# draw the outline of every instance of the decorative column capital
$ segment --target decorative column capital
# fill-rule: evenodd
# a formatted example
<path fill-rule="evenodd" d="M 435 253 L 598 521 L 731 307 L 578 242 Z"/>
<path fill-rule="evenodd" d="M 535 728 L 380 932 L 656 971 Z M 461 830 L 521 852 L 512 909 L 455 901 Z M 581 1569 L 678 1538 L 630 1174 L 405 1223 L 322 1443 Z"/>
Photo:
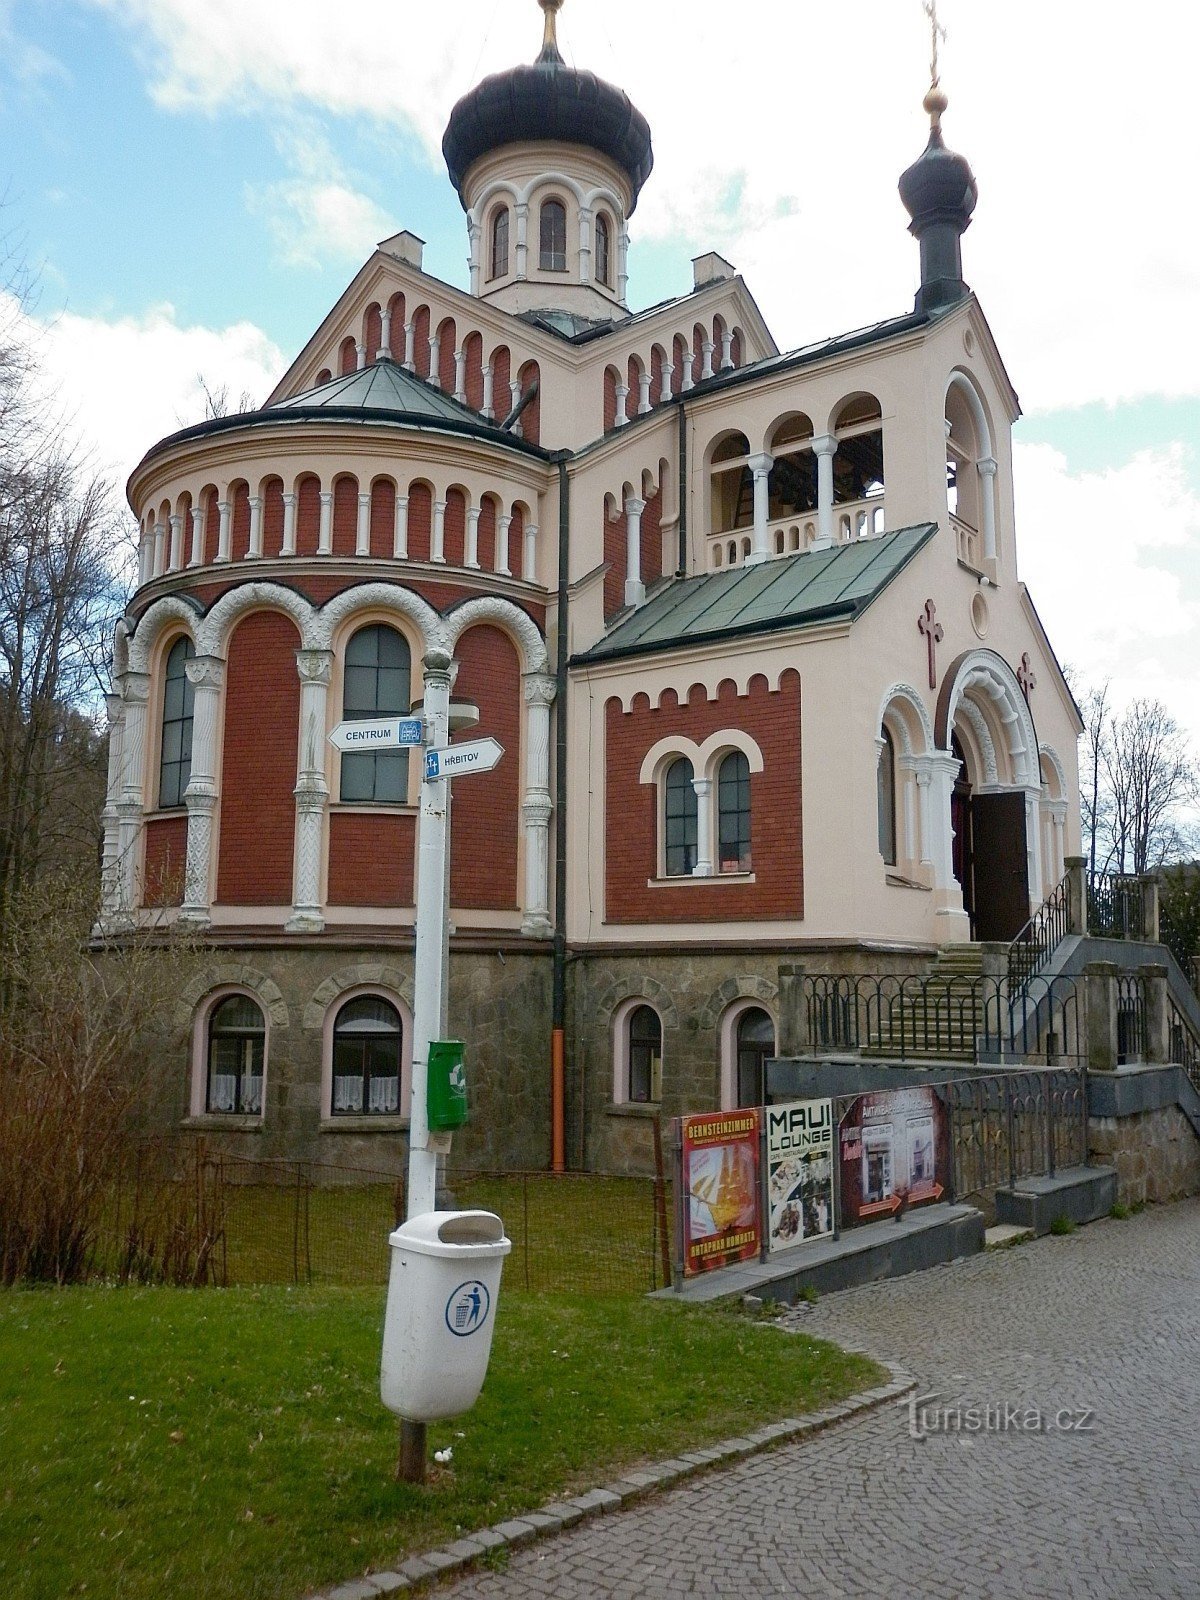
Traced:
<path fill-rule="evenodd" d="M 310 684 L 326 687 L 331 682 L 334 656 L 332 651 L 319 649 L 300 649 L 295 652 L 298 674 L 302 684 Z"/>
<path fill-rule="evenodd" d="M 149 674 L 128 670 L 119 680 L 119 690 L 122 700 L 127 704 L 144 704 L 148 702 L 151 682 Z"/>
<path fill-rule="evenodd" d="M 639 518 L 645 510 L 646 502 L 644 499 L 630 496 L 624 501 L 624 507 L 627 515 L 631 515 Z"/>
<path fill-rule="evenodd" d="M 197 689 L 218 691 L 224 686 L 226 659 L 215 656 L 196 656 L 185 662 L 185 671 L 188 681 Z"/>
<path fill-rule="evenodd" d="M 760 453 L 749 457 L 747 462 L 755 478 L 767 478 L 774 465 L 774 457 L 768 453 Z"/>
<path fill-rule="evenodd" d="M 831 456 L 836 453 L 838 440 L 835 435 L 831 433 L 815 436 L 811 441 L 814 454 L 818 456 Z"/>
<path fill-rule="evenodd" d="M 996 475 L 998 468 L 998 464 L 994 458 L 990 457 L 983 457 L 978 460 L 976 464 L 980 475 L 987 478 L 992 478 Z"/>
<path fill-rule="evenodd" d="M 525 702 L 532 706 L 539 705 L 548 706 L 552 704 L 556 696 L 557 688 L 554 677 L 544 674 L 528 674 L 523 679 L 523 689 Z"/>

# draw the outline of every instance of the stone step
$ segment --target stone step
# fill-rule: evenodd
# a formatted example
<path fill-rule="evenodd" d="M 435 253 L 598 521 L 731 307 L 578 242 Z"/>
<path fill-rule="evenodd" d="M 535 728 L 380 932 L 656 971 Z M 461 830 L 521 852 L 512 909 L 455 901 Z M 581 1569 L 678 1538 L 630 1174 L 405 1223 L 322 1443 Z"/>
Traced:
<path fill-rule="evenodd" d="M 984 1246 L 985 1250 L 994 1250 L 1005 1249 L 1035 1238 L 1034 1228 L 1011 1223 L 1000 1223 L 985 1229 Z"/>

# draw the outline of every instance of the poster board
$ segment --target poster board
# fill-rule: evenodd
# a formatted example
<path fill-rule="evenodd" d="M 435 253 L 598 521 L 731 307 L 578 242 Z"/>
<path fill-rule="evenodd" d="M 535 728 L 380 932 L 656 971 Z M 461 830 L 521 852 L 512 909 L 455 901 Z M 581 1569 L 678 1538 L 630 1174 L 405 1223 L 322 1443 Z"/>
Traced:
<path fill-rule="evenodd" d="M 767 1212 L 768 1248 L 772 1253 L 796 1247 L 812 1239 L 831 1235 L 834 1228 L 834 1140 L 832 1103 L 831 1099 L 794 1101 L 765 1107 L 766 1130 Z"/>
<path fill-rule="evenodd" d="M 761 1108 L 685 1116 L 680 1119 L 681 1184 L 680 1217 L 684 1276 L 690 1276 L 760 1256 L 762 1243 L 760 1150 Z"/>
<path fill-rule="evenodd" d="M 864 1094 L 853 1101 L 840 1126 L 840 1185 L 842 1221 L 847 1225 L 892 1217 L 903 1207 L 940 1201 L 948 1187 L 949 1142 L 946 1109 L 932 1087 L 922 1086 Z"/>

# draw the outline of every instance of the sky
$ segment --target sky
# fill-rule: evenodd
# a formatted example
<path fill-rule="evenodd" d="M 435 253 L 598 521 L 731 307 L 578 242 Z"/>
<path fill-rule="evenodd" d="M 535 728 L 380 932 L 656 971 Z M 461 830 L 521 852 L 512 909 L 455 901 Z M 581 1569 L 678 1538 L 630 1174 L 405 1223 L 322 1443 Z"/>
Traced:
<path fill-rule="evenodd" d="M 0 230 L 39 274 L 33 317 L 58 398 L 96 459 L 121 482 L 155 439 L 204 415 L 201 382 L 261 401 L 377 242 L 405 226 L 426 240 L 425 269 L 466 288 L 466 225 L 439 155 L 451 105 L 483 75 L 535 57 L 543 19 L 533 0 L 341 0 L 0 0 Z M 1200 54 L 1200 9 L 1187 0 L 1144 0 L 1136 7 L 1080 0 L 939 0 L 946 142 L 971 160 L 981 196 L 963 247 L 965 273 L 990 322 L 1025 412 L 1014 433 L 1019 567 L 1060 656 L 1082 684 L 1110 681 L 1118 705 L 1140 694 L 1163 699 L 1200 748 L 1200 274 L 1194 200 L 1198 143 L 1194 62 Z M 930 32 L 919 0 L 752 0 L 737 9 L 711 0 L 567 0 L 558 25 L 564 55 L 627 89 L 652 123 L 656 166 L 632 220 L 630 303 L 635 309 L 691 287 L 691 256 L 716 248 L 741 270 L 783 349 L 910 309 L 918 264 L 895 182 L 925 144 Z"/>

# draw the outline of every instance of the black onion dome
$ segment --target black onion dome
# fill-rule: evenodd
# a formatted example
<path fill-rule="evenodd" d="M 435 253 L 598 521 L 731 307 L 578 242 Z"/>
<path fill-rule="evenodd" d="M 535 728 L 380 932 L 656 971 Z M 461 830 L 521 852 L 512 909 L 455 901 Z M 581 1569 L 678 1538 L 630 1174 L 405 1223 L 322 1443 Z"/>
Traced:
<path fill-rule="evenodd" d="M 930 222 L 945 221 L 956 223 L 962 232 L 969 224 L 978 196 L 976 181 L 966 158 L 947 149 L 944 143 L 939 121 L 935 118 L 927 145 L 920 157 L 903 173 L 899 181 L 900 197 L 912 220 L 914 231 Z"/>
<path fill-rule="evenodd" d="M 532 65 L 524 65 L 487 77 L 455 104 L 441 145 L 451 179 L 462 200 L 464 176 L 480 157 L 507 144 L 531 141 L 560 141 L 594 148 L 617 164 L 628 178 L 632 193 L 630 213 L 635 209 L 640 191 L 654 166 L 649 124 L 624 92 L 589 72 L 569 68 L 551 42 Z"/>

